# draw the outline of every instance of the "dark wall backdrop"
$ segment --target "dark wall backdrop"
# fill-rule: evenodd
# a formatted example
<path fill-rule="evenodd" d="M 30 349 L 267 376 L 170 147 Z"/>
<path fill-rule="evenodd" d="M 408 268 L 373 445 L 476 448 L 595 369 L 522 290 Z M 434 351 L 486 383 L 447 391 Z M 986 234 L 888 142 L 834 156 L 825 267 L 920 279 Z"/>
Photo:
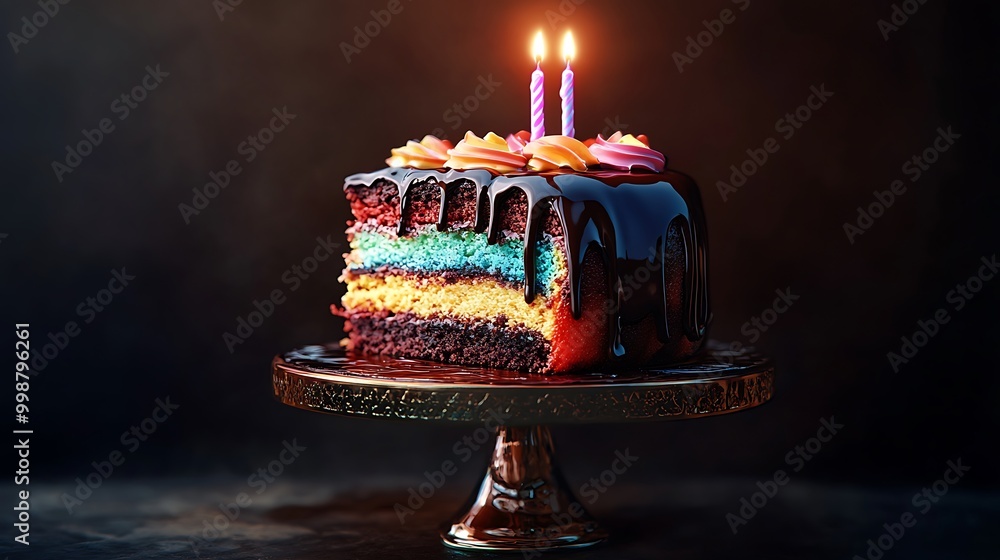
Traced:
<path fill-rule="evenodd" d="M 893 2 L 663 1 L 410 2 L 348 63 L 342 49 L 387 1 L 243 3 L 221 18 L 207 1 L 69 3 L 25 44 L 0 48 L 4 67 L 0 265 L 6 323 L 29 322 L 35 348 L 76 320 L 81 330 L 31 381 L 31 424 L 36 430 L 33 468 L 41 479 L 66 485 L 120 445 L 119 436 L 167 396 L 181 407 L 119 468 L 120 476 L 248 474 L 275 456 L 286 438 L 310 448 L 294 467 L 299 476 L 321 475 L 344 481 L 369 473 L 412 475 L 438 466 L 469 428 L 324 417 L 283 407 L 272 400 L 268 363 L 276 352 L 341 337 L 341 322 L 327 311 L 341 295 L 339 258 L 327 261 L 292 293 L 281 275 L 313 252 L 317 236 L 341 242 L 348 213 L 340 188 L 345 175 L 380 167 L 390 148 L 439 128 L 455 141 L 467 130 L 505 134 L 528 126 L 529 41 L 539 27 L 549 36 L 548 128 L 558 129 L 558 45 L 564 29 L 572 29 L 579 43 L 576 92 L 578 136 L 590 137 L 613 123 L 649 137 L 677 168 L 699 180 L 709 220 L 713 339 L 748 344 L 740 326 L 771 306 L 778 288 L 800 297 L 754 344 L 778 362 L 778 391 L 773 403 L 748 413 L 693 422 L 636 426 L 560 427 L 556 435 L 571 476 L 583 477 L 625 446 L 644 459 L 635 468 L 649 476 L 726 473 L 764 479 L 785 465 L 784 456 L 831 416 L 846 427 L 796 476 L 856 484 L 926 484 L 941 476 L 947 460 L 961 457 L 973 467 L 965 485 L 996 485 L 998 279 L 988 282 L 966 308 L 955 312 L 947 293 L 998 251 L 996 157 L 997 4 L 929 0 L 885 40 L 876 22 L 892 17 Z M 188 224 L 178 208 L 238 154 L 239 144 L 285 106 L 295 119 Z M 952 320 L 896 373 L 885 356 L 943 306 Z M 231 354 L 222 336 L 279 287 L 288 299 Z M 899 178 L 909 187 L 852 245 L 842 227 Z M 726 201 L 716 185 L 770 136 L 781 148 Z M 115 127 L 61 182 L 51 166 L 106 117 Z M 961 136 L 915 183 L 900 167 L 933 143 L 940 126 Z M 680 72 L 672 57 L 727 8 L 736 18 Z M 788 140 L 775 130 L 776 121 L 806 102 L 814 85 L 834 93 Z M 77 310 L 122 267 L 135 279 L 87 324 Z M 168 75 L 122 120 L 111 104 L 157 66 Z M 447 111 L 491 77 L 499 84 L 459 126 Z M 18 31 L 37 4 L 21 0 L 3 3 L 3 31 Z M 481 462 L 472 461 L 462 476 L 478 477 Z M 562 21 L 546 17 L 574 8 Z"/>

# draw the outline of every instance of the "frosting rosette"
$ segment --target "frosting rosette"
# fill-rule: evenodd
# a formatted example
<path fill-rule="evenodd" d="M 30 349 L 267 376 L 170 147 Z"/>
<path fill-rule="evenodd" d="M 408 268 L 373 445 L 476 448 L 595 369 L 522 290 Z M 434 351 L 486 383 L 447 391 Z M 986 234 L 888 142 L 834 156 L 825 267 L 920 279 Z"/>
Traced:
<path fill-rule="evenodd" d="M 454 147 L 448 140 L 443 140 L 431 135 L 426 135 L 420 142 L 408 141 L 406 145 L 391 150 L 391 157 L 386 159 L 386 163 L 392 167 L 410 167 L 420 169 L 435 169 L 443 167 L 448 158 L 448 151 Z"/>
<path fill-rule="evenodd" d="M 448 150 L 450 157 L 445 163 L 445 167 L 456 169 L 475 169 L 479 168 L 492 170 L 499 173 L 505 173 L 523 169 L 527 163 L 527 159 L 523 154 L 513 152 L 505 139 L 491 132 L 480 138 L 469 130 L 463 139 L 452 149 Z"/>
<path fill-rule="evenodd" d="M 530 133 L 524 129 L 516 133 L 506 136 L 506 141 L 510 150 L 515 153 L 522 153 L 523 149 L 530 141 Z"/>
<path fill-rule="evenodd" d="M 586 171 L 588 167 L 597 165 L 599 161 L 583 142 L 570 137 L 561 135 L 551 135 L 542 137 L 529 143 L 523 148 L 522 153 L 530 158 L 527 165 L 529 169 L 540 172 L 555 170 L 561 168 L 569 168 L 575 171 Z"/>
<path fill-rule="evenodd" d="M 605 139 L 599 135 L 590 146 L 590 150 L 603 166 L 630 171 L 640 169 L 656 172 L 661 172 L 666 164 L 666 158 L 662 153 L 650 148 L 644 136 L 637 137 L 630 135 L 623 135 L 620 131 Z"/>

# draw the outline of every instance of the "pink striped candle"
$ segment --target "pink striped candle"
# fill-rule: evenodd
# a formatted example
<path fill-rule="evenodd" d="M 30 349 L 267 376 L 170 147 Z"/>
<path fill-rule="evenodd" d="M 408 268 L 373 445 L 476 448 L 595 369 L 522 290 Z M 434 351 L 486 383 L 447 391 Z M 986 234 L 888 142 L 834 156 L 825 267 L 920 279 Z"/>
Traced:
<path fill-rule="evenodd" d="M 575 45 L 571 33 L 567 32 L 563 45 L 563 55 L 566 61 L 566 67 L 562 74 L 562 80 L 560 92 L 562 115 L 562 135 L 574 138 L 575 134 L 574 118 L 575 120 L 575 102 L 574 87 L 575 75 L 571 68 L 571 61 L 575 54 Z"/>
<path fill-rule="evenodd" d="M 531 131 L 530 136 L 531 140 L 535 140 L 545 135 L 544 114 L 544 74 L 541 69 L 540 65 L 544 52 L 544 39 L 541 31 L 539 31 L 535 38 L 533 46 L 533 55 L 536 61 L 536 69 L 531 76 L 530 92 L 531 106 Z"/>

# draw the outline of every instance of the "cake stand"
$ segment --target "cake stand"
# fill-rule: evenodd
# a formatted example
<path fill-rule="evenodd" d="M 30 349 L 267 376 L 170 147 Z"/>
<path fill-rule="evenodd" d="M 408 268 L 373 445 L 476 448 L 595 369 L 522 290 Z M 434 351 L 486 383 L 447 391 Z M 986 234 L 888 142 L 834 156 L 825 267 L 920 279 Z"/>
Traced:
<path fill-rule="evenodd" d="M 639 422 L 700 418 L 748 409 L 770 400 L 774 387 L 774 370 L 767 359 L 751 354 L 709 349 L 691 361 L 666 367 L 548 376 L 479 368 L 466 368 L 422 361 L 346 354 L 334 345 L 305 347 L 276 357 L 271 365 L 275 397 L 284 404 L 308 410 L 339 415 L 397 419 L 477 423 L 496 430 L 497 436 L 488 470 L 472 506 L 441 535 L 445 544 L 458 549 L 535 551 L 588 546 L 604 540 L 608 535 L 578 502 L 558 469 L 548 424 Z"/>

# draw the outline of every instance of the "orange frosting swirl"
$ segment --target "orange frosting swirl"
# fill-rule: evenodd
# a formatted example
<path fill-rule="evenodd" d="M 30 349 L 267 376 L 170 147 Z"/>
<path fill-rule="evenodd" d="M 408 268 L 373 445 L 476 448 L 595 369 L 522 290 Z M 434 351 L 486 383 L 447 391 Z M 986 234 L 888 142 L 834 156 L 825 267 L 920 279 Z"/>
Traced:
<path fill-rule="evenodd" d="M 452 149 L 448 151 L 450 158 L 444 163 L 445 167 L 456 169 L 474 169 L 481 168 L 488 169 L 501 173 L 505 173 L 523 169 L 528 161 L 524 155 L 512 152 L 505 139 L 491 132 L 481 139 L 469 130 L 461 141 Z"/>
<path fill-rule="evenodd" d="M 560 135 L 551 135 L 542 137 L 527 144 L 523 150 L 523 154 L 529 157 L 528 166 L 531 170 L 542 172 L 567 167 L 577 171 L 586 171 L 588 167 L 598 165 L 599 161 L 583 143 L 571 137 Z"/>
<path fill-rule="evenodd" d="M 449 157 L 448 152 L 453 146 L 449 141 L 439 139 L 431 135 L 426 135 L 419 143 L 411 140 L 404 146 L 392 149 L 390 158 L 386 159 L 386 163 L 392 167 L 410 167 L 420 169 L 435 169 L 443 167 Z"/>

